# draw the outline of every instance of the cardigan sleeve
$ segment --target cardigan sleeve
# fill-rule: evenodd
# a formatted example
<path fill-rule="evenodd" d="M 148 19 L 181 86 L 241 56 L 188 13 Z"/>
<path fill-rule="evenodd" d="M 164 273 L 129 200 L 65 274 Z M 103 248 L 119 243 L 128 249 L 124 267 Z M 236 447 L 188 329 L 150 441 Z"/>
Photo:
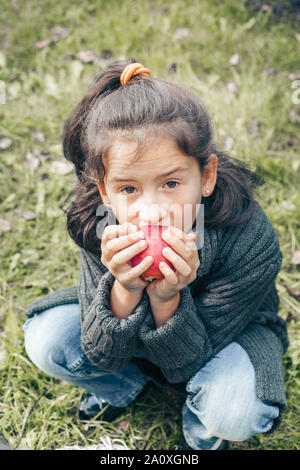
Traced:
<path fill-rule="evenodd" d="M 149 299 L 145 291 L 139 303 L 130 315 L 126 318 L 120 319 L 115 316 L 111 310 L 110 303 L 110 294 L 115 278 L 107 269 L 95 255 L 81 248 L 80 263 L 80 272 L 78 289 L 78 293 L 81 315 L 81 347 L 86 356 L 96 365 L 106 370 L 113 371 L 123 368 L 133 356 L 137 347 L 140 343 L 138 337 L 138 331 L 145 316 L 149 310 L 150 306 Z"/>
<path fill-rule="evenodd" d="M 139 336 L 150 360 L 160 368 L 169 382 L 183 382 L 189 380 L 207 361 L 228 344 L 236 339 L 256 317 L 260 307 L 265 299 L 280 269 L 282 257 L 275 230 L 266 216 L 261 214 L 249 222 L 229 231 L 224 236 L 223 244 L 220 250 L 217 269 L 212 268 L 206 279 L 203 280 L 198 292 L 194 298 L 189 285 L 180 291 L 180 303 L 174 315 L 162 326 L 155 328 L 153 317 L 147 316 L 139 331 Z"/>

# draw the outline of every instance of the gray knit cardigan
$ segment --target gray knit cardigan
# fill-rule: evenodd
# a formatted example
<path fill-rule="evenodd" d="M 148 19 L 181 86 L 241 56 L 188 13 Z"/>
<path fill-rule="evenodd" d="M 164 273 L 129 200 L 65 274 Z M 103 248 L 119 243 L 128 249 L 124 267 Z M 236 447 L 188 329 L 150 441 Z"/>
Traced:
<path fill-rule="evenodd" d="M 252 217 L 246 222 L 227 228 L 206 228 L 204 232 L 204 245 L 199 251 L 200 266 L 195 280 L 180 291 L 180 303 L 174 315 L 163 325 L 156 329 L 148 295 L 144 292 L 140 302 L 127 318 L 121 319 L 114 316 L 110 307 L 110 292 L 115 278 L 101 262 L 99 257 L 84 249 L 80 250 L 80 264 L 79 285 L 58 290 L 30 304 L 26 313 L 30 317 L 56 305 L 78 302 L 81 308 L 81 346 L 84 353 L 92 362 L 108 371 L 115 371 L 125 366 L 133 357 L 138 346 L 143 346 L 148 360 L 160 369 L 167 381 L 173 384 L 186 382 L 215 355 L 232 341 L 236 341 L 246 350 L 255 370 L 257 396 L 261 401 L 278 405 L 280 413 L 272 429 L 276 429 L 282 418 L 282 412 L 287 408 L 283 379 L 282 356 L 289 345 L 285 321 L 278 314 L 279 300 L 276 289 L 275 280 L 281 266 L 282 257 L 275 229 L 259 204 L 255 203 L 256 207 Z"/>

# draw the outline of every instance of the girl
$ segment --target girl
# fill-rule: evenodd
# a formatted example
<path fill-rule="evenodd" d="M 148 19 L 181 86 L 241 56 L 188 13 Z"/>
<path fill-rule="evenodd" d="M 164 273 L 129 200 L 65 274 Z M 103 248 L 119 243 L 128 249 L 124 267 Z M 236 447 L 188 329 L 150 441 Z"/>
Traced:
<path fill-rule="evenodd" d="M 262 182 L 260 178 L 217 148 L 213 140 L 211 120 L 205 107 L 196 95 L 179 85 L 151 77 L 149 70 L 134 61 L 115 61 L 98 76 L 65 124 L 63 142 L 65 157 L 74 163 L 78 181 L 73 201 L 66 211 L 69 234 L 80 248 L 79 285 L 61 289 L 33 302 L 28 309 L 28 319 L 24 326 L 26 350 L 32 361 L 46 373 L 84 388 L 89 392 L 80 407 L 80 417 L 89 418 L 103 410 L 101 418 L 111 421 L 120 415 L 150 380 L 184 394 L 185 400 L 182 410 L 183 437 L 179 449 L 226 449 L 229 441 L 242 441 L 258 433 L 271 432 L 279 425 L 286 403 L 283 381 L 282 356 L 288 346 L 285 321 L 277 315 L 279 302 L 275 284 L 282 257 L 275 231 L 270 221 L 254 198 L 254 188 Z M 129 260 L 148 246 L 140 229 L 144 224 L 168 226 L 162 238 L 170 245 L 162 253 L 174 265 L 175 271 L 162 262 L 159 267 L 164 278 L 146 282 L 141 276 L 153 263 L 151 256 L 132 268 Z M 194 229 L 200 202 L 204 208 L 204 230 Z M 184 213 L 188 206 L 194 207 L 189 221 Z"/>

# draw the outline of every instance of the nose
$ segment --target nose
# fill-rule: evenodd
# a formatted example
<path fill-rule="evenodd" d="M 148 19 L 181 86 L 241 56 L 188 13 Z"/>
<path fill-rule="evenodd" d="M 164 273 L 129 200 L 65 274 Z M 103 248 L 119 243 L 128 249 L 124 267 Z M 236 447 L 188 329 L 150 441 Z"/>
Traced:
<path fill-rule="evenodd" d="M 164 206 L 159 204 L 151 204 L 149 205 L 143 205 L 139 212 L 139 225 L 140 227 L 144 225 L 169 225 L 166 219 L 168 212 Z"/>

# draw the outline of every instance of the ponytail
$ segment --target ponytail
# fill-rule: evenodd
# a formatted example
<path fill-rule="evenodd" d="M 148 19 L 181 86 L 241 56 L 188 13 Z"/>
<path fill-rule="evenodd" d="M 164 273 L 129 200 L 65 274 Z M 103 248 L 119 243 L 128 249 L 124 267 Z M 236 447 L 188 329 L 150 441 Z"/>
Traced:
<path fill-rule="evenodd" d="M 210 197 L 204 198 L 205 214 L 205 225 L 208 227 L 225 227 L 229 225 L 236 225 L 246 221 L 250 218 L 254 208 L 254 191 L 256 187 L 264 184 L 263 178 L 256 172 L 251 171 L 246 164 L 223 153 L 216 151 L 218 158 L 218 165 L 216 185 L 213 192 Z"/>

